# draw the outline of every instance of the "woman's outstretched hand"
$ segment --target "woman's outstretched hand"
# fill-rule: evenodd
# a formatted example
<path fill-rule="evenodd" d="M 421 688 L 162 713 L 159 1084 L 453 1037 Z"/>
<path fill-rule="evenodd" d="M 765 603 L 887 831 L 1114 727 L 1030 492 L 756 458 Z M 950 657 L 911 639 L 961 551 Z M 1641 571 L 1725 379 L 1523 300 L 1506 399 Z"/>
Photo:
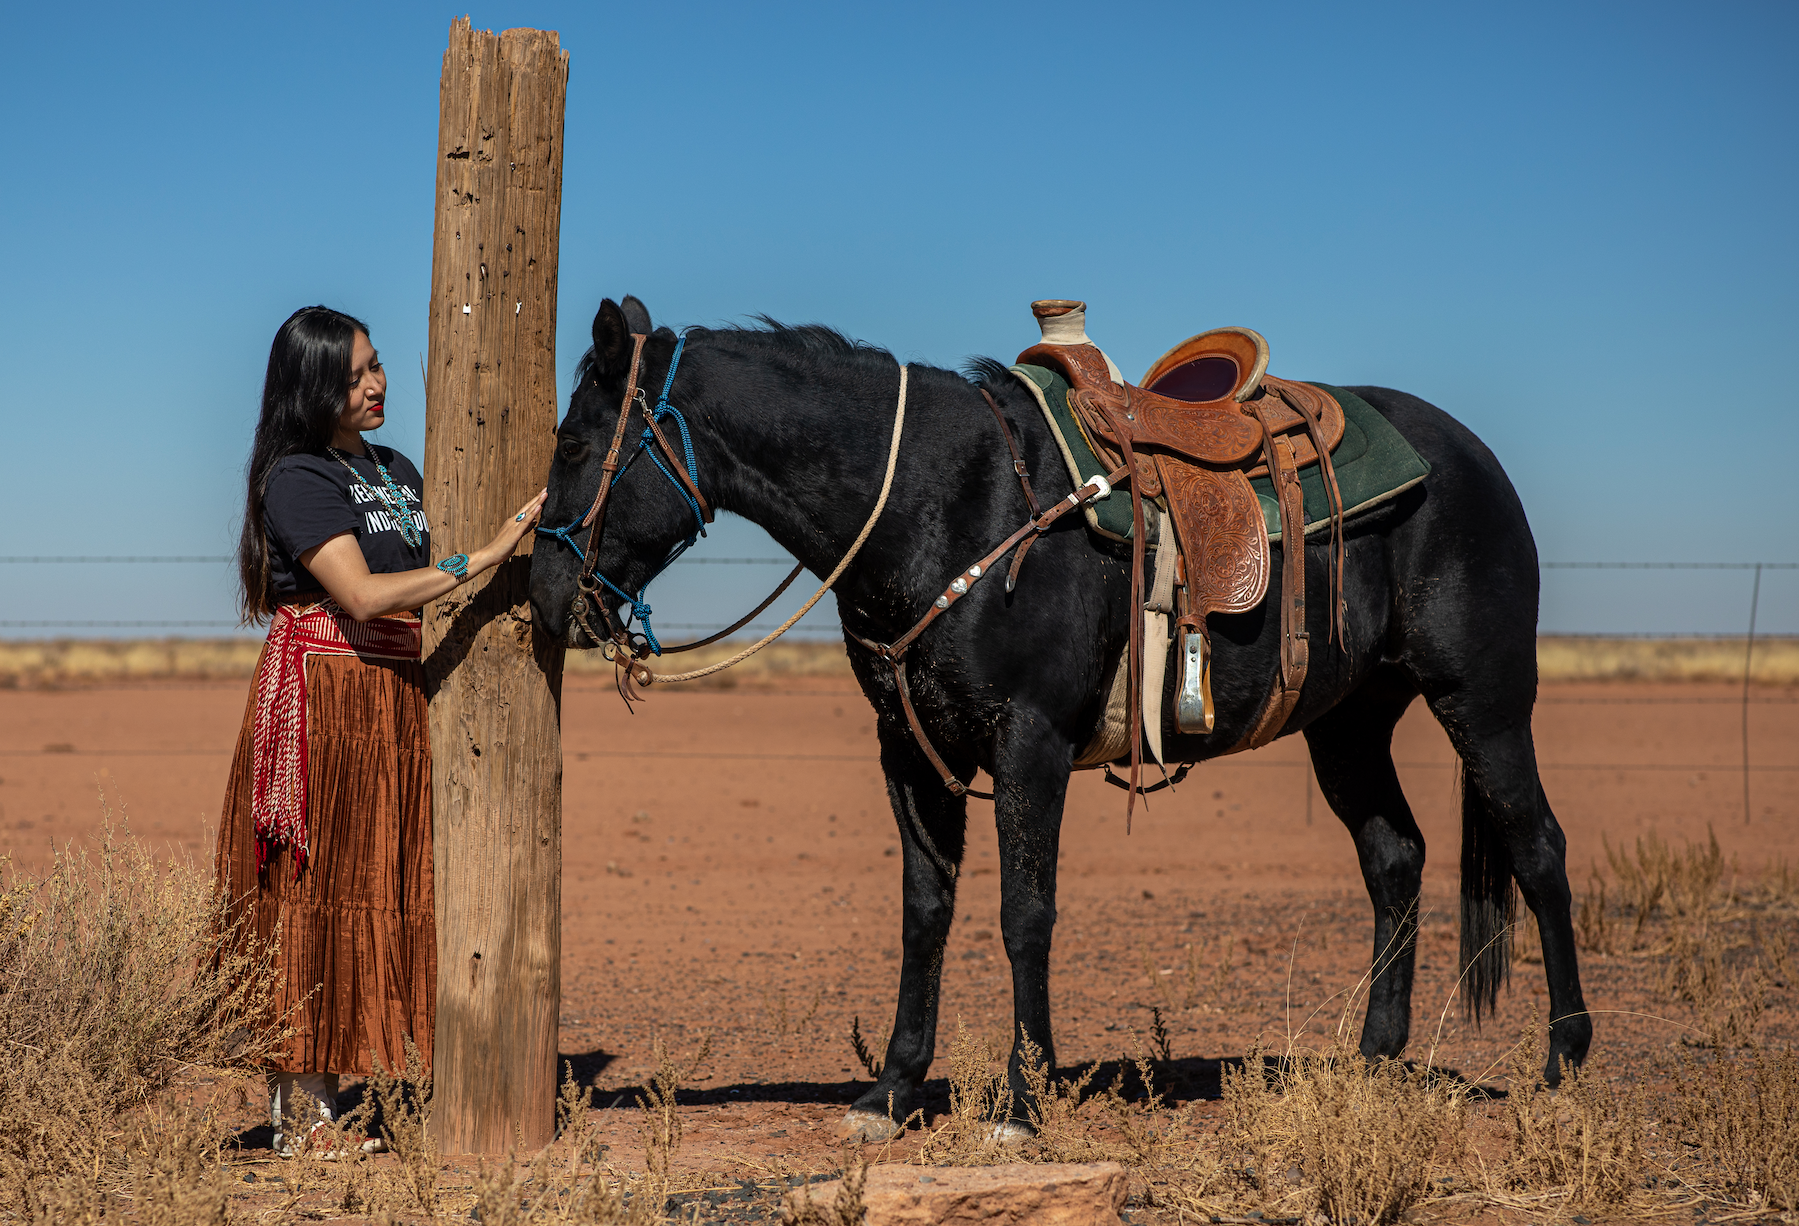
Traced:
<path fill-rule="evenodd" d="M 300 560 L 347 613 L 358 622 L 416 608 L 447 593 L 464 581 L 435 566 L 395 573 L 371 575 L 354 532 L 343 532 L 300 554 Z M 503 563 L 536 526 L 547 494 L 544 490 L 508 519 L 490 543 L 468 554 L 467 576 L 471 577 Z"/>
<path fill-rule="evenodd" d="M 484 547 L 471 556 L 471 571 L 487 569 L 500 564 L 514 553 L 523 539 L 534 530 L 539 521 L 543 505 L 547 497 L 547 489 L 542 491 L 520 509 L 516 515 L 506 520 L 497 535 Z"/>

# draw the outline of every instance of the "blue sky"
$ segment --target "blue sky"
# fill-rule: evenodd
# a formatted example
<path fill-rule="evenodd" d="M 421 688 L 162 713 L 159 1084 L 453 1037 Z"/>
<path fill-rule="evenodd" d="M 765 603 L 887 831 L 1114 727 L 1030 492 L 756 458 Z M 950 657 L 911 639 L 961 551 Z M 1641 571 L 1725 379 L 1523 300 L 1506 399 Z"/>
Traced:
<path fill-rule="evenodd" d="M 1799 10 L 1792 5 L 689 5 L 495 4 L 468 10 L 478 28 L 552 27 L 571 54 L 561 254 L 559 363 L 564 390 L 599 298 L 637 292 L 661 323 L 715 323 L 756 313 L 830 323 L 912 359 L 954 365 L 972 353 L 1010 357 L 1034 338 L 1027 302 L 1048 295 L 1088 299 L 1091 331 L 1129 372 L 1202 327 L 1247 323 L 1270 337 L 1276 374 L 1398 387 L 1439 403 L 1487 440 L 1519 487 L 1545 560 L 1799 560 L 1788 510 L 1799 437 L 1791 379 L 1799 311 L 1794 202 Z M 322 300 L 369 319 L 393 376 L 385 441 L 419 457 L 424 436 L 416 356 L 425 349 L 438 77 L 451 9 L 418 4 L 152 7 L 69 4 L 13 8 L 0 99 L 10 122 L 0 228 L 10 241 L 0 280 L 0 404 L 8 447 L 0 478 L 0 554 L 225 554 L 236 539 L 245 460 L 270 336 L 295 306 Z M 0 620 L 231 617 L 228 567 L 0 566 Z M 1740 631 L 1750 588 L 1742 573 L 1556 574 L 1545 580 L 1546 631 Z M 779 568 L 685 567 L 651 592 L 664 622 L 728 621 Z M 1764 578 L 1762 628 L 1799 632 L 1799 573 Z M 741 523 L 706 544 L 718 556 L 774 552 Z"/>

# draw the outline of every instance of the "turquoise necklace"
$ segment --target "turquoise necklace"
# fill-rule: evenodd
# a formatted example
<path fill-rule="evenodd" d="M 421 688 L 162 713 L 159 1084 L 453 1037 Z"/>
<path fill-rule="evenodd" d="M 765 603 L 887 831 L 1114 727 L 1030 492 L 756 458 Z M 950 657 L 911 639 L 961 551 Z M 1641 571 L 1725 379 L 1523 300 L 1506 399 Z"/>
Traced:
<path fill-rule="evenodd" d="M 375 466 L 385 487 L 375 491 L 394 521 L 407 545 L 417 547 L 422 542 L 422 535 L 407 507 L 404 496 L 385 465 L 380 461 L 373 445 L 365 442 L 366 455 Z M 344 466 L 359 483 L 366 479 L 355 468 L 346 454 L 331 446 L 326 446 L 327 453 Z"/>

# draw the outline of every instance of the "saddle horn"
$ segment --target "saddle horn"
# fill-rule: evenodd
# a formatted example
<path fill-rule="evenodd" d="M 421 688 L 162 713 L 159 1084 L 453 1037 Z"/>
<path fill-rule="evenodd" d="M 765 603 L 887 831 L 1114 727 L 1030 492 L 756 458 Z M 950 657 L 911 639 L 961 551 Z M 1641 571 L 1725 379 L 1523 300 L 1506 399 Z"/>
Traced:
<path fill-rule="evenodd" d="M 1085 326 L 1086 302 L 1078 300 L 1035 300 L 1030 307 L 1039 324 L 1044 344 L 1063 346 L 1092 346 L 1104 360 L 1112 383 L 1123 386 L 1125 381 L 1117 364 L 1087 337 Z"/>

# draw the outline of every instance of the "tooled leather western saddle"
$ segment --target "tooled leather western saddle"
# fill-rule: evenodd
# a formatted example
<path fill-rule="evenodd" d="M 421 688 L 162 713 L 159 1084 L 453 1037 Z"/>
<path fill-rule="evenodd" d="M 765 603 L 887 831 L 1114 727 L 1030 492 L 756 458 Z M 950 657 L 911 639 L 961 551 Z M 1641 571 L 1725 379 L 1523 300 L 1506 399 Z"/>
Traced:
<path fill-rule="evenodd" d="M 1296 705 L 1308 668 L 1303 500 L 1298 470 L 1318 463 L 1329 505 L 1331 634 L 1342 643 L 1342 504 L 1330 455 L 1345 434 L 1344 410 L 1320 388 L 1267 375 L 1268 345 L 1258 333 L 1246 328 L 1221 328 L 1190 338 L 1158 358 L 1138 386 L 1125 382 L 1116 365 L 1086 336 L 1082 301 L 1045 300 L 1032 303 L 1044 340 L 1018 356 L 1018 364 L 1051 368 L 1067 379 L 1069 408 L 1102 465 L 1128 470 L 1133 517 L 1133 603 L 1145 611 L 1131 622 L 1128 663 L 1131 787 L 1135 796 L 1145 722 L 1153 756 L 1161 762 L 1161 706 L 1171 619 L 1179 638 L 1176 727 L 1196 735 L 1213 730 L 1207 615 L 1249 611 L 1265 599 L 1272 569 L 1268 530 L 1250 478 L 1268 474 L 1280 504 L 1283 544 L 1280 671 L 1258 721 L 1230 752 L 1261 746 L 1276 737 Z M 1158 517 L 1156 563 L 1148 600 L 1144 598 L 1147 499 Z"/>

